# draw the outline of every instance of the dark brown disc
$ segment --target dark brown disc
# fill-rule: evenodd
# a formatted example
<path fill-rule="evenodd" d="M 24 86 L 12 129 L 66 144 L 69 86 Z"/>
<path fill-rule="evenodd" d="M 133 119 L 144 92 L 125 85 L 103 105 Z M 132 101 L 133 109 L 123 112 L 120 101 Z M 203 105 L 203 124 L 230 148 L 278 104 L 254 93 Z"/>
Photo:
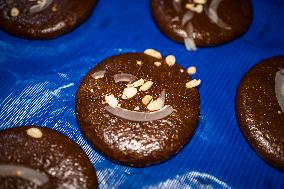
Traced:
<path fill-rule="evenodd" d="M 184 70 L 177 64 L 170 66 L 166 64 L 164 58 L 158 59 L 143 53 L 130 53 L 111 57 L 105 60 L 93 68 L 83 79 L 77 93 L 76 102 L 77 118 L 82 131 L 94 148 L 112 160 L 116 162 L 131 166 L 142 167 L 158 163 L 168 159 L 179 151 L 190 139 L 193 135 L 196 129 L 198 120 L 200 107 L 199 94 L 196 88 L 186 88 L 186 82 L 192 80 Z M 142 104 L 142 100 L 146 95 L 150 95 L 156 100 L 164 89 L 166 95 L 165 106 L 170 106 L 175 110 L 171 114 L 157 120 L 148 121 L 145 115 L 145 120 L 136 120 L 136 115 L 129 118 L 124 118 L 116 115 L 106 110 L 105 96 L 112 94 L 118 100 L 120 105 L 119 109 L 134 111 L 140 113 L 150 113 L 146 105 Z M 125 100 L 121 96 L 128 82 L 119 82 L 115 83 L 114 76 L 121 73 L 133 75 L 137 80 L 142 79 L 153 82 L 152 87 L 146 91 L 140 91 L 138 86 L 138 93 L 132 98 Z M 104 77 L 96 80 L 93 76 L 103 70 L 105 71 Z M 153 62 L 161 62 L 160 66 Z"/>
<path fill-rule="evenodd" d="M 85 20 L 91 13 L 95 5 L 96 0 L 87 0 L 83 1 L 73 0 L 26 0 L 22 1 L 8 0 L 0 0 L 0 26 L 5 30 L 10 33 L 20 37 L 34 39 L 46 39 L 53 38 L 71 31 Z"/>
<path fill-rule="evenodd" d="M 284 95 L 284 56 L 280 57 L 277 57 L 265 60 L 255 66 L 245 75 L 240 84 L 237 96 L 237 112 L 240 128 L 251 145 L 262 158 L 277 168 L 284 170 Z"/>
<path fill-rule="evenodd" d="M 252 21 L 252 8 L 250 0 L 207 0 L 205 4 L 200 4 L 196 3 L 192 0 L 151 0 L 151 8 L 153 17 L 155 22 L 161 31 L 167 36 L 173 40 L 179 42 L 184 42 L 184 32 L 191 35 L 197 47 L 198 46 L 214 46 L 228 42 L 240 36 L 246 32 Z M 213 9 L 218 17 L 217 21 L 209 18 L 215 17 L 212 11 Z M 186 8 L 187 4 L 191 4 L 194 8 L 194 10 Z M 189 24 L 192 25 L 193 32 L 189 32 Z M 202 12 L 198 12 L 198 7 L 202 6 Z M 192 18 L 188 21 L 188 16 L 185 15 L 191 15 Z M 215 5 L 219 2 L 217 9 Z"/>
<path fill-rule="evenodd" d="M 74 142 L 60 133 L 44 127 L 24 126 L 13 128 L 0 131 L 0 188 L 10 189 L 19 188 L 46 189 L 63 189 L 67 188 L 82 189 L 89 189 L 98 188 L 96 174 L 94 168 L 82 149 Z"/>

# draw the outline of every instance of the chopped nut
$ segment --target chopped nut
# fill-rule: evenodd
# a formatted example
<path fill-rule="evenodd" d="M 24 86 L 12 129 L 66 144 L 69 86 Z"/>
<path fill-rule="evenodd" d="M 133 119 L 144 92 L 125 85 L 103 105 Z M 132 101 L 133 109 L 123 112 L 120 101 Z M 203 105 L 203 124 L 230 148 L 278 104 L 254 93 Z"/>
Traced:
<path fill-rule="evenodd" d="M 138 61 L 137 59 L 136 63 L 139 65 L 142 65 L 142 61 Z"/>
<path fill-rule="evenodd" d="M 131 84 L 127 85 L 129 87 L 136 87 L 134 88 L 142 86 L 144 83 L 144 78 L 143 80 L 142 78 L 138 80 Z"/>
<path fill-rule="evenodd" d="M 196 73 L 196 67 L 194 66 L 192 66 L 187 69 L 188 74 L 192 75 Z"/>
<path fill-rule="evenodd" d="M 38 4 L 44 4 L 46 0 L 37 0 L 37 3 Z M 36 0 L 29 0 L 32 1 L 36 1 Z"/>
<path fill-rule="evenodd" d="M 125 88 L 123 92 L 122 99 L 129 99 L 133 97 L 137 94 L 137 89 L 133 87 L 127 87 L 129 88 Z"/>
<path fill-rule="evenodd" d="M 190 10 L 193 9 L 194 9 L 194 4 L 192 3 L 186 3 L 185 7 Z"/>
<path fill-rule="evenodd" d="M 207 0 L 193 0 L 194 3 L 198 4 L 202 4 L 203 5 L 207 3 Z"/>
<path fill-rule="evenodd" d="M 165 60 L 166 62 L 169 66 L 173 66 L 176 62 L 176 60 L 175 56 L 171 55 L 167 56 Z"/>
<path fill-rule="evenodd" d="M 194 4 L 190 3 L 187 3 L 186 6 L 186 8 L 197 13 L 201 13 L 203 10 L 203 5 L 199 4 L 198 3 L 195 7 Z"/>
<path fill-rule="evenodd" d="M 28 135 L 34 138 L 41 138 L 43 135 L 42 131 L 40 129 L 36 128 L 30 128 L 26 130 L 27 134 Z"/>
<path fill-rule="evenodd" d="M 15 17 L 19 15 L 19 9 L 18 9 L 14 7 L 14 8 L 11 9 L 10 13 L 12 17 Z"/>
<path fill-rule="evenodd" d="M 158 67 L 161 66 L 161 62 L 154 62 L 154 65 Z"/>
<path fill-rule="evenodd" d="M 162 59 L 162 57 L 161 53 L 153 49 L 147 49 L 143 52 L 146 54 L 150 56 L 154 57 L 158 59 Z"/>
<path fill-rule="evenodd" d="M 18 170 L 16 172 L 16 176 L 21 176 L 22 174 L 22 172 Z"/>
<path fill-rule="evenodd" d="M 140 110 L 139 106 L 138 106 L 133 109 L 136 111 Z"/>
<path fill-rule="evenodd" d="M 204 12 L 203 11 L 203 5 L 198 4 L 195 8 L 195 12 L 200 13 Z"/>
<path fill-rule="evenodd" d="M 186 88 L 193 88 L 199 86 L 201 84 L 201 80 L 199 79 L 200 80 L 193 79 L 195 80 L 192 80 L 186 83 Z"/>
<path fill-rule="evenodd" d="M 54 12 L 58 11 L 57 10 L 57 4 L 54 4 L 54 6 L 52 6 L 51 10 Z"/>
<path fill-rule="evenodd" d="M 106 103 L 112 107 L 115 108 L 118 106 L 118 101 L 113 94 L 109 95 L 106 95 L 105 98 Z"/>
<path fill-rule="evenodd" d="M 183 73 L 185 71 L 182 69 L 180 69 L 180 72 Z"/>
<path fill-rule="evenodd" d="M 158 98 L 157 100 L 153 101 L 152 102 L 148 104 L 147 109 L 150 111 L 156 111 L 162 109 L 164 106 L 164 101 L 163 100 Z"/>
<path fill-rule="evenodd" d="M 180 21 L 179 17 L 177 16 L 171 19 L 172 22 L 176 22 Z"/>
<path fill-rule="evenodd" d="M 147 95 L 143 97 L 142 102 L 144 105 L 148 105 L 153 98 L 152 96 L 148 95 Z"/>
<path fill-rule="evenodd" d="M 150 89 L 152 87 L 153 83 L 152 81 L 148 81 L 144 83 L 139 89 L 139 91 L 146 91 Z"/>
<path fill-rule="evenodd" d="M 97 80 L 98 79 L 104 78 L 106 71 L 107 70 L 100 70 L 102 71 L 98 71 L 92 74 L 91 77 Z"/>

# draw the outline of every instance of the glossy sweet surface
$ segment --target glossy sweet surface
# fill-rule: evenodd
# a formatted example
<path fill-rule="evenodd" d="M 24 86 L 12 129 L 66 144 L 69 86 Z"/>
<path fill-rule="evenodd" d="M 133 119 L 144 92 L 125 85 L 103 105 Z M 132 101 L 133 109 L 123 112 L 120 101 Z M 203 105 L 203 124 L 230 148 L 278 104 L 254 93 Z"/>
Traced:
<path fill-rule="evenodd" d="M 72 30 L 83 22 L 91 13 L 96 2 L 95 0 L 86 0 L 82 1 L 72 0 L 46 0 L 42 2 L 50 2 L 45 8 L 36 12 L 31 12 L 33 6 L 41 5 L 37 3 L 38 1 L 27 0 L 23 1 L 7 0 L 0 0 L 0 27 L 8 32 L 20 37 L 34 39 L 46 39 L 53 38 L 68 32 Z"/>
<path fill-rule="evenodd" d="M 58 188 L 90 189 L 97 188 L 97 180 L 95 171 L 87 157 L 79 146 L 71 140 L 59 133 L 47 128 L 37 127 L 20 126 L 20 127 L 4 130 L 0 132 L 0 188 L 10 189 L 17 188 L 30 188 L 37 189 Z M 36 132 L 32 130 L 36 128 Z"/>
<path fill-rule="evenodd" d="M 208 0 L 204 7 L 202 12 L 200 13 L 193 12 L 185 8 L 186 4 L 193 1 L 183 0 L 180 1 L 180 11 L 176 10 L 173 5 L 175 0 L 151 0 L 151 9 L 154 21 L 162 32 L 167 36 L 175 41 L 180 42 L 184 42 L 183 31 L 187 31 L 186 25 L 182 23 L 183 18 L 187 12 L 192 12 L 193 15 L 191 20 L 188 22 L 192 22 L 193 30 L 192 36 L 197 46 L 213 46 L 224 43 L 228 42 L 238 37 L 246 32 L 252 21 L 252 6 L 250 0 L 241 0 L 237 1 L 233 0 L 225 0 L 221 1 L 217 10 L 217 13 L 220 19 L 222 19 L 231 29 L 226 29 L 219 26 L 212 22 L 204 10 L 210 6 L 211 0 Z"/>
<path fill-rule="evenodd" d="M 196 88 L 186 89 L 186 82 L 191 80 L 185 70 L 182 74 L 181 67 L 177 65 L 169 66 L 163 61 L 142 53 L 132 53 L 130 54 L 124 54 L 108 58 L 91 70 L 83 80 L 77 94 L 76 103 L 77 117 L 82 131 L 94 147 L 109 158 L 117 162 L 128 165 L 141 167 L 161 162 L 169 158 L 178 152 L 189 140 L 197 127 L 200 105 L 198 92 Z M 166 93 L 166 98 L 165 105 L 169 105 L 173 107 L 174 111 L 171 115 L 159 120 L 138 122 L 124 119 L 117 117 L 106 111 L 105 95 L 113 94 L 119 101 L 122 109 L 133 110 L 138 106 L 140 112 L 149 112 L 147 106 L 143 105 L 142 100 L 145 95 L 151 95 L 156 100 L 163 89 Z M 133 98 L 126 100 L 121 99 L 122 92 L 128 83 L 124 82 L 114 83 L 113 76 L 120 73 L 125 73 L 134 75 L 139 79 L 143 79 L 154 83 L 150 89 L 144 92 L 142 91 L 138 92 Z M 91 75 L 101 70 L 106 70 L 104 78 L 98 79 L 94 79 Z M 162 66 L 157 66 L 153 63 L 160 60 Z M 136 61 L 141 61 L 143 65 L 138 65 Z"/>
<path fill-rule="evenodd" d="M 238 90 L 237 101 L 237 110 L 240 126 L 247 139 L 260 156 L 271 164 L 283 170 L 284 170 L 284 112 L 282 112 L 281 108 L 276 96 L 275 86 L 276 74 L 282 69 L 284 69 L 284 56 L 265 60 L 253 67 L 245 76 L 242 80 Z M 282 83 L 282 87 L 284 90 L 284 83 Z"/>

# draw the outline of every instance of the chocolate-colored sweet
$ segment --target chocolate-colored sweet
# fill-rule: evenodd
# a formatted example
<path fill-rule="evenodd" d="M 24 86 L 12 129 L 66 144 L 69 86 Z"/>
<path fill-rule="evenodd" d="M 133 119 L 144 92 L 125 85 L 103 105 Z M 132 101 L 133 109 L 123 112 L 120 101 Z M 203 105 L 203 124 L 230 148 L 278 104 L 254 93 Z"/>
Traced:
<path fill-rule="evenodd" d="M 212 46 L 224 43 L 236 38 L 246 32 L 252 20 L 252 9 L 250 0 L 196 0 L 151 0 L 151 6 L 153 18 L 161 31 L 170 38 L 177 42 L 186 42 L 187 47 L 189 50 L 195 49 L 195 46 Z"/>
<path fill-rule="evenodd" d="M 34 39 L 46 39 L 53 38 L 68 32 L 72 30 L 84 21 L 91 13 L 94 6 L 95 6 L 96 0 L 85 0 L 84 2 L 76 0 L 26 0 L 22 1 L 8 0 L 0 0 L 0 27 L 8 32 L 20 37 Z"/>
<path fill-rule="evenodd" d="M 81 129 L 94 148 L 112 160 L 119 163 L 131 166 L 140 167 L 151 165 L 161 162 L 169 158 L 178 152 L 189 140 L 192 136 L 197 126 L 200 106 L 199 94 L 196 88 L 186 88 L 186 82 L 191 80 L 187 73 L 183 71 L 179 65 L 173 63 L 172 59 L 168 58 L 170 64 L 166 64 L 164 58 L 155 58 L 143 53 L 130 53 L 111 57 L 103 61 L 94 68 L 84 77 L 78 90 L 76 102 L 77 118 Z M 147 99 L 146 95 L 152 96 L 153 100 L 148 105 L 147 103 L 151 98 Z M 134 85 L 136 84 L 137 94 L 133 96 L 135 93 Z M 141 79 L 143 79 L 144 83 L 141 88 Z M 152 80 L 153 85 L 149 88 Z M 110 103 L 114 108 L 109 105 Z"/>
<path fill-rule="evenodd" d="M 237 112 L 240 128 L 251 145 L 262 158 L 277 168 L 284 170 L 284 56 L 267 59 L 253 67 L 245 76 L 242 80 L 239 87 L 237 97 Z"/>
<path fill-rule="evenodd" d="M 22 188 L 45 189 L 65 189 L 70 188 L 79 189 L 89 189 L 98 188 L 97 183 L 96 173 L 87 157 L 81 148 L 71 140 L 59 133 L 50 129 L 41 127 L 21 126 L 14 128 L 0 131 L 0 188 L 7 189 Z"/>

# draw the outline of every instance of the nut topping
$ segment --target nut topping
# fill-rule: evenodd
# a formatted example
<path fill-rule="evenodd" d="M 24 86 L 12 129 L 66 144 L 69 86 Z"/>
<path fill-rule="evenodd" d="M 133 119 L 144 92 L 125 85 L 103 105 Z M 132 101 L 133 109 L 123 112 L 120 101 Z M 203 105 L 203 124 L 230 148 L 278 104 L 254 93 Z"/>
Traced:
<path fill-rule="evenodd" d="M 37 138 L 37 139 L 42 137 L 43 135 L 42 131 L 40 129 L 36 128 L 30 128 L 26 130 L 27 134 L 28 135 L 32 137 L 33 138 Z"/>
<path fill-rule="evenodd" d="M 153 83 L 152 81 L 148 81 L 144 83 L 139 89 L 139 91 L 146 91 L 150 89 L 152 87 Z"/>
<path fill-rule="evenodd" d="M 165 60 L 166 62 L 169 66 L 173 66 L 176 62 L 176 60 L 175 56 L 171 55 L 167 56 Z"/>
<path fill-rule="evenodd" d="M 138 80 L 133 83 L 128 85 L 128 87 L 134 87 L 134 88 L 142 86 L 144 83 L 144 78 L 143 80 L 142 78 Z"/>
<path fill-rule="evenodd" d="M 192 66 L 187 69 L 188 74 L 192 75 L 196 73 L 196 67 Z"/>
<path fill-rule="evenodd" d="M 118 101 L 113 94 L 109 95 L 106 95 L 105 98 L 106 103 L 110 105 L 110 106 L 114 108 L 118 106 Z"/>
<path fill-rule="evenodd" d="M 162 57 L 161 53 L 153 49 L 147 49 L 143 52 L 146 54 L 153 57 L 158 59 L 162 59 Z"/>
<path fill-rule="evenodd" d="M 142 102 L 144 105 L 148 105 L 153 98 L 152 96 L 148 95 L 147 95 L 143 97 Z"/>
<path fill-rule="evenodd" d="M 186 88 L 193 88 L 199 86 L 201 84 L 201 80 L 199 79 L 200 80 L 193 79 L 195 80 L 192 80 L 186 83 Z"/>
<path fill-rule="evenodd" d="M 18 16 L 20 12 L 18 11 L 20 10 L 15 7 L 11 9 L 10 13 L 12 17 L 17 17 Z"/>
<path fill-rule="evenodd" d="M 137 89 L 133 87 L 127 87 L 129 88 L 125 88 L 123 92 L 122 99 L 129 99 L 133 97 L 137 94 Z"/>

